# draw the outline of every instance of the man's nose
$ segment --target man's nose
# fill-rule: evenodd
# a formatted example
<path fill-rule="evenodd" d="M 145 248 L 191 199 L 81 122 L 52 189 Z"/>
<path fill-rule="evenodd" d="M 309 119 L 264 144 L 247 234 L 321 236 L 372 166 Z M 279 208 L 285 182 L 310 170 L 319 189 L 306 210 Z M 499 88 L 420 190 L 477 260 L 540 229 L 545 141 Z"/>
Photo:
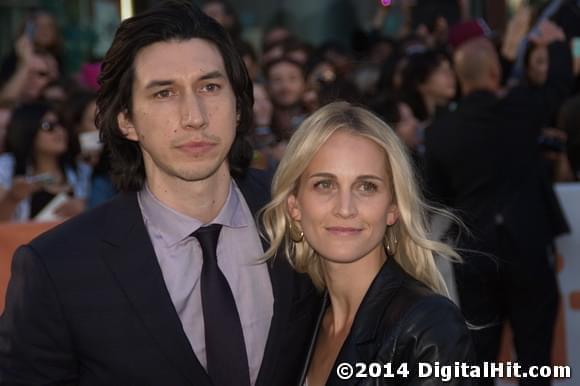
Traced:
<path fill-rule="evenodd" d="M 181 124 L 183 128 L 192 128 L 197 129 L 205 127 L 208 122 L 207 115 L 207 111 L 202 97 L 193 94 L 185 95 L 182 100 L 180 108 L 181 120 Z"/>

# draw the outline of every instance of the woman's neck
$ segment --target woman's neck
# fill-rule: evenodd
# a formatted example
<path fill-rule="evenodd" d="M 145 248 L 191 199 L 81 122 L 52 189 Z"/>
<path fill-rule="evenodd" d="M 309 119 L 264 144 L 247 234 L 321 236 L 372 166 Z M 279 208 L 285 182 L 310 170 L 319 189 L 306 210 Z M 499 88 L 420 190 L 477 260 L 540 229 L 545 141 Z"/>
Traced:
<path fill-rule="evenodd" d="M 51 155 L 37 154 L 36 157 L 34 169 L 35 174 L 46 173 L 61 173 L 61 169 L 58 161 L 58 157 L 52 156 Z"/>
<path fill-rule="evenodd" d="M 381 246 L 370 254 L 354 262 L 348 263 L 340 263 L 326 262 L 324 265 L 324 274 L 331 304 L 329 312 L 332 316 L 329 327 L 332 334 L 340 335 L 349 330 L 360 305 L 371 284 L 387 258 L 385 251 Z"/>

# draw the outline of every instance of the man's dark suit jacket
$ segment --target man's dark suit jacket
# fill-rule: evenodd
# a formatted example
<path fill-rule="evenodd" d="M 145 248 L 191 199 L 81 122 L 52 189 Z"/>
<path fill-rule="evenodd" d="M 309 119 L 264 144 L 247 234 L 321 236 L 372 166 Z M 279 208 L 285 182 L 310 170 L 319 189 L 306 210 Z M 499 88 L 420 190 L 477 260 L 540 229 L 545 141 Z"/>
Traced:
<path fill-rule="evenodd" d="M 542 168 L 538 143 L 538 136 L 547 115 L 551 115 L 568 94 L 571 82 L 571 62 L 569 50 L 564 43 L 555 43 L 549 46 L 550 58 L 550 68 L 546 85 L 541 88 L 517 87 L 501 98 L 489 91 L 476 91 L 460 100 L 457 109 L 438 118 L 426 131 L 426 166 L 427 188 L 432 197 L 458 210 L 460 216 L 473 233 L 473 238 L 464 237 L 461 247 L 488 250 L 495 240 L 495 226 L 500 224 L 505 227 L 524 255 L 529 251 L 543 251 L 554 236 L 567 230 L 567 226 L 550 182 Z"/>
<path fill-rule="evenodd" d="M 193 352 L 167 290 L 134 193 L 125 193 L 96 209 L 74 218 L 19 249 L 14 258 L 5 311 L 0 320 L 0 385 L 172 385 L 210 386 L 211 382 Z M 263 361 L 257 381 L 258 386 L 295 385 L 307 353 L 308 339 L 315 324 L 320 298 L 308 278 L 293 272 L 284 257 L 277 257 L 269 267 L 274 299 L 274 311 Z M 246 178 L 237 182 L 253 212 L 267 202 L 270 186 L 251 172 Z"/>

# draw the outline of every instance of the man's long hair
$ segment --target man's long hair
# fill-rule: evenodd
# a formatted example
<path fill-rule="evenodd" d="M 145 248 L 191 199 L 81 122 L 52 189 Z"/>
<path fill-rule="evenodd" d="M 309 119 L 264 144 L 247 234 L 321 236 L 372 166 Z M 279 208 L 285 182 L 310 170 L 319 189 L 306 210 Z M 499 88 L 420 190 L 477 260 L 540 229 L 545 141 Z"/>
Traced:
<path fill-rule="evenodd" d="M 119 129 L 117 118 L 119 113 L 124 112 L 131 118 L 133 112 L 132 99 L 132 88 L 135 74 L 134 61 L 139 50 L 156 42 L 181 41 L 197 38 L 206 40 L 217 47 L 222 56 L 227 74 L 235 95 L 239 118 L 235 139 L 228 157 L 231 172 L 235 175 L 243 174 L 251 161 L 252 150 L 246 138 L 252 118 L 253 95 L 252 84 L 244 64 L 225 30 L 213 19 L 206 15 L 189 1 L 167 1 L 143 13 L 122 22 L 115 35 L 113 42 L 104 59 L 99 80 L 100 88 L 97 99 L 97 109 L 96 124 L 100 131 L 101 138 L 109 152 L 113 182 L 122 191 L 136 191 L 143 187 L 145 180 L 145 171 L 143 158 L 139 143 L 126 139 Z"/>

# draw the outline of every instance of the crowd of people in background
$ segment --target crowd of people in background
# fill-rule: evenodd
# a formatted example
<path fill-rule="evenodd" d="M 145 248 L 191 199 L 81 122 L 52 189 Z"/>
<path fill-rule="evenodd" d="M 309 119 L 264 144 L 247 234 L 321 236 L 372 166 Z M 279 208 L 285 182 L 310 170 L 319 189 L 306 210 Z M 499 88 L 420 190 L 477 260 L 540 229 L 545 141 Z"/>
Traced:
<path fill-rule="evenodd" d="M 370 107 L 390 124 L 407 146 L 416 163 L 418 175 L 424 171 L 425 134 L 431 124 L 447 111 L 453 110 L 461 96 L 453 53 L 465 42 L 478 37 L 488 39 L 496 48 L 501 66 L 501 92 L 523 85 L 533 90 L 545 87 L 551 62 L 546 45 L 539 44 L 529 38 L 544 9 L 522 6 L 510 19 L 503 35 L 490 31 L 483 20 L 449 20 L 447 6 L 433 7 L 426 16 L 411 12 L 412 2 L 402 2 L 403 18 L 395 38 L 381 35 L 382 28 L 389 15 L 389 8 L 378 5 L 370 31 L 356 31 L 349 46 L 331 40 L 315 46 L 297 37 L 284 25 L 276 24 L 264 29 L 261 47 L 256 47 L 243 39 L 243 30 L 234 8 L 226 0 L 203 1 L 203 10 L 226 28 L 242 55 L 254 84 L 254 130 L 249 140 L 254 148 L 253 167 L 274 171 L 294 130 L 314 110 L 334 100 L 345 100 Z M 22 33 L 17 39 L 11 52 L 2 61 L 0 72 L 0 221 L 27 221 L 33 219 L 60 192 L 66 192 L 74 201 L 52 211 L 58 217 L 73 215 L 114 195 L 115 189 L 108 175 L 107 149 L 102 149 L 94 123 L 95 112 L 96 74 L 88 74 L 86 66 L 81 74 L 69 74 L 63 67 L 63 39 L 54 17 L 46 11 L 36 11 L 23 22 Z M 564 98 L 548 98 L 538 146 L 544 158 L 543 166 L 553 181 L 574 181 L 578 179 L 580 130 L 576 118 L 580 80 L 580 37 L 570 21 L 570 8 L 580 19 L 577 2 L 564 3 L 552 18 L 556 23 L 562 18 L 565 38 L 573 57 L 569 65 L 573 78 Z M 521 41 L 529 41 L 522 53 Z"/>
<path fill-rule="evenodd" d="M 413 2 L 402 2 L 403 16 L 399 31 L 388 37 L 381 34 L 390 9 L 379 4 L 370 30 L 354 33 L 351 46 L 330 40 L 316 46 L 300 38 L 284 25 L 276 24 L 264 29 L 260 47 L 247 43 L 234 8 L 225 0 L 205 0 L 201 9 L 225 27 L 243 59 L 254 85 L 253 130 L 247 140 L 253 147 L 252 167 L 274 173 L 296 128 L 314 111 L 333 101 L 342 100 L 368 107 L 388 123 L 408 149 L 427 197 L 452 209 L 476 237 L 458 245 L 465 250 L 490 254 L 502 258 L 501 254 L 539 256 L 528 277 L 510 265 L 498 283 L 478 282 L 481 273 L 496 269 L 466 253 L 465 264 L 458 272 L 461 305 L 471 304 L 473 313 L 467 319 L 481 326 L 489 326 L 489 315 L 501 314 L 498 296 L 509 293 L 521 304 L 523 288 L 527 291 L 535 274 L 546 271 L 543 245 L 551 245 L 554 237 L 567 231 L 566 219 L 553 192 L 552 183 L 580 181 L 580 3 L 576 1 L 547 2 L 542 7 L 521 6 L 509 20 L 505 32 L 491 31 L 483 20 L 461 16 L 451 21 L 443 8 L 432 7 L 426 16 L 409 11 Z M 95 124 L 97 84 L 93 73 L 69 74 L 63 66 L 63 40 L 53 15 L 38 10 L 26 20 L 10 54 L 2 60 L 0 72 L 0 221 L 54 220 L 72 217 L 111 198 L 116 192 L 107 149 L 102 146 Z M 544 340 L 530 347 L 524 340 L 517 342 L 523 359 L 531 363 L 549 361 L 550 330 L 555 313 L 557 289 L 551 277 L 545 277 L 543 286 L 546 312 Z M 495 329 L 475 343 L 479 356 L 492 361 L 497 352 L 500 330 Z M 511 320 L 529 325 L 531 308 Z M 532 252 L 529 235 L 539 243 Z M 529 228 L 528 222 L 541 223 L 542 228 Z M 497 290 L 482 299 L 483 290 Z M 539 354 L 526 357 L 523 352 Z"/>

